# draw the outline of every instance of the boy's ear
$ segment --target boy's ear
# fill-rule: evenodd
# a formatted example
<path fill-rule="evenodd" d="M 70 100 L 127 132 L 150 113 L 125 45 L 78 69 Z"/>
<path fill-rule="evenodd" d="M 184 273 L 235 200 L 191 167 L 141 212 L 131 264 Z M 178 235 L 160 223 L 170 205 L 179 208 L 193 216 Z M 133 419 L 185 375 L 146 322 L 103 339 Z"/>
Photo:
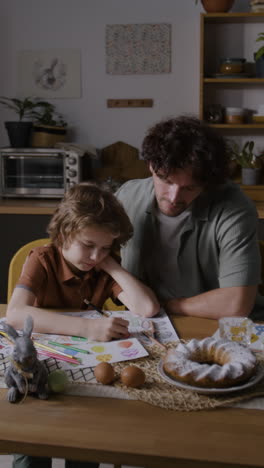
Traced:
<path fill-rule="evenodd" d="M 61 232 L 58 237 L 58 243 L 60 247 L 66 247 L 67 249 L 69 241 L 69 240 L 65 238 L 65 237 Z"/>

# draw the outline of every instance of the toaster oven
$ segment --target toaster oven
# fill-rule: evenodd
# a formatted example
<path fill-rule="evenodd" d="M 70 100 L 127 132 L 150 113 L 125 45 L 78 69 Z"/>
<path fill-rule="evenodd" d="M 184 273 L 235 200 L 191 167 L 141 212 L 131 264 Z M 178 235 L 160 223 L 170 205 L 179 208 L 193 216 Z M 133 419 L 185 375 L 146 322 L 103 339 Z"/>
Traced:
<path fill-rule="evenodd" d="M 0 150 L 0 195 L 3 197 L 14 197 L 18 198 L 22 197 L 31 198 L 61 198 L 66 190 L 68 190 L 71 186 L 89 178 L 89 155 L 84 153 L 81 157 L 75 150 L 67 150 L 51 148 L 17 148 L 4 148 Z"/>

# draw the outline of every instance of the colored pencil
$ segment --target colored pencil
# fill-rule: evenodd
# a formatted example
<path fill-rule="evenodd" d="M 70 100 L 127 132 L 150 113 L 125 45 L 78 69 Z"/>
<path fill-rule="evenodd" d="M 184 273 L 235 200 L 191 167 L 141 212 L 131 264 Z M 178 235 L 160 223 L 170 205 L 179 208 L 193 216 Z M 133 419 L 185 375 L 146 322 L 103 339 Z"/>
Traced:
<path fill-rule="evenodd" d="M 155 328 L 154 324 L 152 320 L 150 320 L 148 321 L 149 325 L 149 330 L 148 328 L 147 333 L 151 334 L 152 337 L 155 338 Z"/>
<path fill-rule="evenodd" d="M 57 355 L 55 356 L 57 357 L 62 356 L 67 358 L 72 359 L 76 362 L 73 363 L 78 363 L 74 357 L 72 355 L 64 353 L 61 352 L 42 344 L 35 341 L 34 342 L 34 346 L 35 344 L 36 348 L 42 348 L 44 352 L 44 350 L 45 350 L 51 354 Z M 6 333 L 0 330 L 0 334 L 6 338 L 9 343 L 14 344 L 14 342 L 10 340 L 10 339 Z M 36 350 L 39 351 L 41 350 Z"/>
<path fill-rule="evenodd" d="M 14 344 L 14 343 L 8 336 L 5 332 L 1 331 L 0 330 L 0 334 L 5 337 L 8 342 L 12 344 Z"/>
<path fill-rule="evenodd" d="M 92 303 L 86 299 L 84 299 L 84 303 L 91 307 L 101 315 L 105 317 L 109 317 L 108 313 L 104 311 L 103 311 L 97 307 Z"/>
<path fill-rule="evenodd" d="M 149 340 L 153 342 L 153 344 L 156 344 L 165 350 L 167 350 L 166 346 L 165 345 L 161 343 L 149 333 L 145 331 L 144 331 L 141 333 L 149 339 Z"/>
<path fill-rule="evenodd" d="M 64 354 L 62 355 L 59 351 L 57 354 L 57 351 L 50 348 L 48 349 L 52 349 L 53 352 L 50 351 L 46 349 L 38 349 L 37 351 L 39 354 L 46 355 L 46 356 L 56 358 L 56 359 L 66 361 L 75 364 L 79 364 L 79 361 L 73 358 L 68 355 Z M 10 343 L 14 344 L 9 338 L 7 334 L 5 332 L 1 331 L 0 330 L 0 334 L 4 336 Z"/>
<path fill-rule="evenodd" d="M 67 357 L 73 358 L 75 357 L 69 354 L 65 353 L 64 353 L 48 346 L 44 345 L 43 344 L 36 341 L 34 341 L 34 345 L 37 347 L 44 349 L 48 350 L 46 351 L 54 352 L 58 354 L 62 354 L 60 355 Z"/>
<path fill-rule="evenodd" d="M 67 358 L 66 357 L 56 353 L 55 352 L 53 353 L 43 349 L 39 349 L 38 351 L 37 349 L 38 354 L 47 356 L 48 357 L 63 361 L 68 362 L 70 363 L 79 365 L 80 363 L 77 359 Z"/>
<path fill-rule="evenodd" d="M 82 349 L 69 345 L 60 343 L 51 341 L 47 342 L 55 346 L 64 347 L 62 348 L 67 349 L 79 352 L 86 354 L 92 354 L 87 350 Z"/>

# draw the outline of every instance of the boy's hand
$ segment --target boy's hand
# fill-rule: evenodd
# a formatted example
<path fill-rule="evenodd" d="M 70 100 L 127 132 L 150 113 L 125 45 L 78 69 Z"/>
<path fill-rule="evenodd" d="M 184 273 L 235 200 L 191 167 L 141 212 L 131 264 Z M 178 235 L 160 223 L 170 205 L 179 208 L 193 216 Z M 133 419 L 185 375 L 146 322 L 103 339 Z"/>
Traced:
<path fill-rule="evenodd" d="M 119 263 L 110 255 L 108 255 L 96 266 L 98 267 L 102 270 L 111 275 L 114 269 L 119 268 L 117 269 L 121 269 L 121 267 Z"/>
<path fill-rule="evenodd" d="M 127 337 L 129 333 L 128 328 L 129 323 L 128 321 L 118 317 L 108 317 L 110 318 L 94 319 L 86 319 L 87 324 L 85 336 L 86 336 L 90 339 L 97 341 L 109 341 L 113 339 L 123 339 Z"/>

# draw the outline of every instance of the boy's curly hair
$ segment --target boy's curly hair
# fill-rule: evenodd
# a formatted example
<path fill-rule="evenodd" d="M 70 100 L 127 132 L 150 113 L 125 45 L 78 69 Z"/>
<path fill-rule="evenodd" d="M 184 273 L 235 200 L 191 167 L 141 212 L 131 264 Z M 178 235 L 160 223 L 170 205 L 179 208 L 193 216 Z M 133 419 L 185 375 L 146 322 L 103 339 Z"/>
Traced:
<path fill-rule="evenodd" d="M 110 189 L 92 182 L 84 182 L 70 188 L 65 194 L 55 211 L 48 226 L 47 231 L 50 236 L 52 242 L 61 245 L 65 241 L 67 242 L 72 240 L 76 234 L 90 226 L 95 226 L 101 229 L 107 230 L 112 234 L 117 236 L 113 242 L 112 250 L 118 250 L 133 236 L 133 227 L 122 205 L 110 190 Z"/>
<path fill-rule="evenodd" d="M 155 173 L 160 170 L 167 176 L 172 171 L 176 169 L 183 169 L 191 165 L 193 171 L 193 178 L 204 186 L 219 184 L 223 183 L 229 175 L 229 156 L 226 143 L 224 139 L 217 131 L 195 117 L 181 116 L 162 121 L 151 128 L 144 139 L 142 147 L 142 156 L 145 161 L 150 163 Z"/>

